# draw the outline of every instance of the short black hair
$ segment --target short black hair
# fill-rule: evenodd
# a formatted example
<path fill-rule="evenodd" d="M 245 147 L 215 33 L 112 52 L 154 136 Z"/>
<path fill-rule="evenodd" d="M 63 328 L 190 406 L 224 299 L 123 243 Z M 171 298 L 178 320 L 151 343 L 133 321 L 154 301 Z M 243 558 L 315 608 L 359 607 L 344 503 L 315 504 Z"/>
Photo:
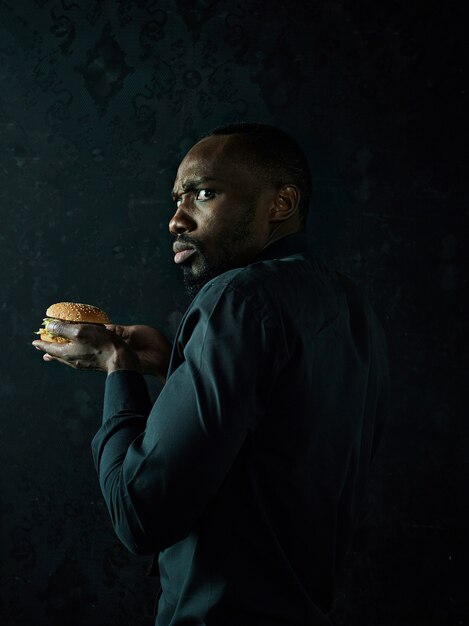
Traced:
<path fill-rule="evenodd" d="M 257 123 L 238 122 L 217 127 L 202 137 L 204 138 L 216 135 L 242 135 L 244 145 L 248 148 L 256 164 L 267 179 L 276 186 L 281 186 L 289 183 L 297 186 L 300 193 L 299 213 L 301 228 L 304 229 L 311 196 L 311 178 L 309 166 L 305 154 L 293 138 L 281 129 L 267 124 Z"/>

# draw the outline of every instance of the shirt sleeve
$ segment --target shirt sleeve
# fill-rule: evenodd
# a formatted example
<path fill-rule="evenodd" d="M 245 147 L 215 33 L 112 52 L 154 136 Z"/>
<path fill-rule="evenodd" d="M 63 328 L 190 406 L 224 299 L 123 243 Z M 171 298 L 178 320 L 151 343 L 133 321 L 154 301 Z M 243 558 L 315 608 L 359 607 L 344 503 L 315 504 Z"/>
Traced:
<path fill-rule="evenodd" d="M 246 437 L 247 432 L 254 429 L 264 414 L 277 360 L 274 335 L 271 326 L 252 302 L 234 289 L 214 283 L 201 293 L 186 315 L 175 341 L 173 355 L 176 365 L 148 416 L 148 394 L 143 377 L 135 372 L 115 372 L 106 379 L 104 423 L 91 444 L 103 494 L 117 535 L 129 550 L 137 554 L 156 553 L 184 538 L 192 529 L 220 488 Z"/>

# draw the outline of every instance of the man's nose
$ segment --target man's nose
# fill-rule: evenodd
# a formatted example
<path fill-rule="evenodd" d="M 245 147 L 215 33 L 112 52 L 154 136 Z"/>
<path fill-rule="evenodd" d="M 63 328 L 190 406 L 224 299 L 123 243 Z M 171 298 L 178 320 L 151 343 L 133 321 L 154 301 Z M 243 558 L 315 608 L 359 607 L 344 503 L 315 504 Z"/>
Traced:
<path fill-rule="evenodd" d="M 178 235 L 195 230 L 196 224 L 194 220 L 190 216 L 187 212 L 184 207 L 184 203 L 181 203 L 174 214 L 169 223 L 169 229 L 170 233 L 174 235 Z"/>

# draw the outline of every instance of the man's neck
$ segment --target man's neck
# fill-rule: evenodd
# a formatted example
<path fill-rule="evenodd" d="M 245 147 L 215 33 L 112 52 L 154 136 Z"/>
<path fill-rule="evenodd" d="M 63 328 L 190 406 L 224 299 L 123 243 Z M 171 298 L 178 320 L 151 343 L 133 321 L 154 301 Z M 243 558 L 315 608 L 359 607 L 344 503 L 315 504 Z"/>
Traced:
<path fill-rule="evenodd" d="M 300 232 L 300 228 L 298 224 L 288 224 L 284 222 L 280 222 L 275 224 L 274 224 L 268 237 L 263 247 L 263 250 L 275 242 L 284 237 L 293 233 Z"/>

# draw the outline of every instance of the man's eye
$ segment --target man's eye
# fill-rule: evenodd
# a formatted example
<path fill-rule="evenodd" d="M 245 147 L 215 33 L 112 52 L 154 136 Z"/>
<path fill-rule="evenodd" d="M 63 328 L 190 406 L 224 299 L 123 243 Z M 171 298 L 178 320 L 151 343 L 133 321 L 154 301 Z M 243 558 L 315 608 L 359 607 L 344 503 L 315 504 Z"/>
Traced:
<path fill-rule="evenodd" d="M 214 191 L 210 189 L 201 189 L 197 191 L 196 196 L 196 200 L 205 201 L 212 199 L 215 195 Z"/>

